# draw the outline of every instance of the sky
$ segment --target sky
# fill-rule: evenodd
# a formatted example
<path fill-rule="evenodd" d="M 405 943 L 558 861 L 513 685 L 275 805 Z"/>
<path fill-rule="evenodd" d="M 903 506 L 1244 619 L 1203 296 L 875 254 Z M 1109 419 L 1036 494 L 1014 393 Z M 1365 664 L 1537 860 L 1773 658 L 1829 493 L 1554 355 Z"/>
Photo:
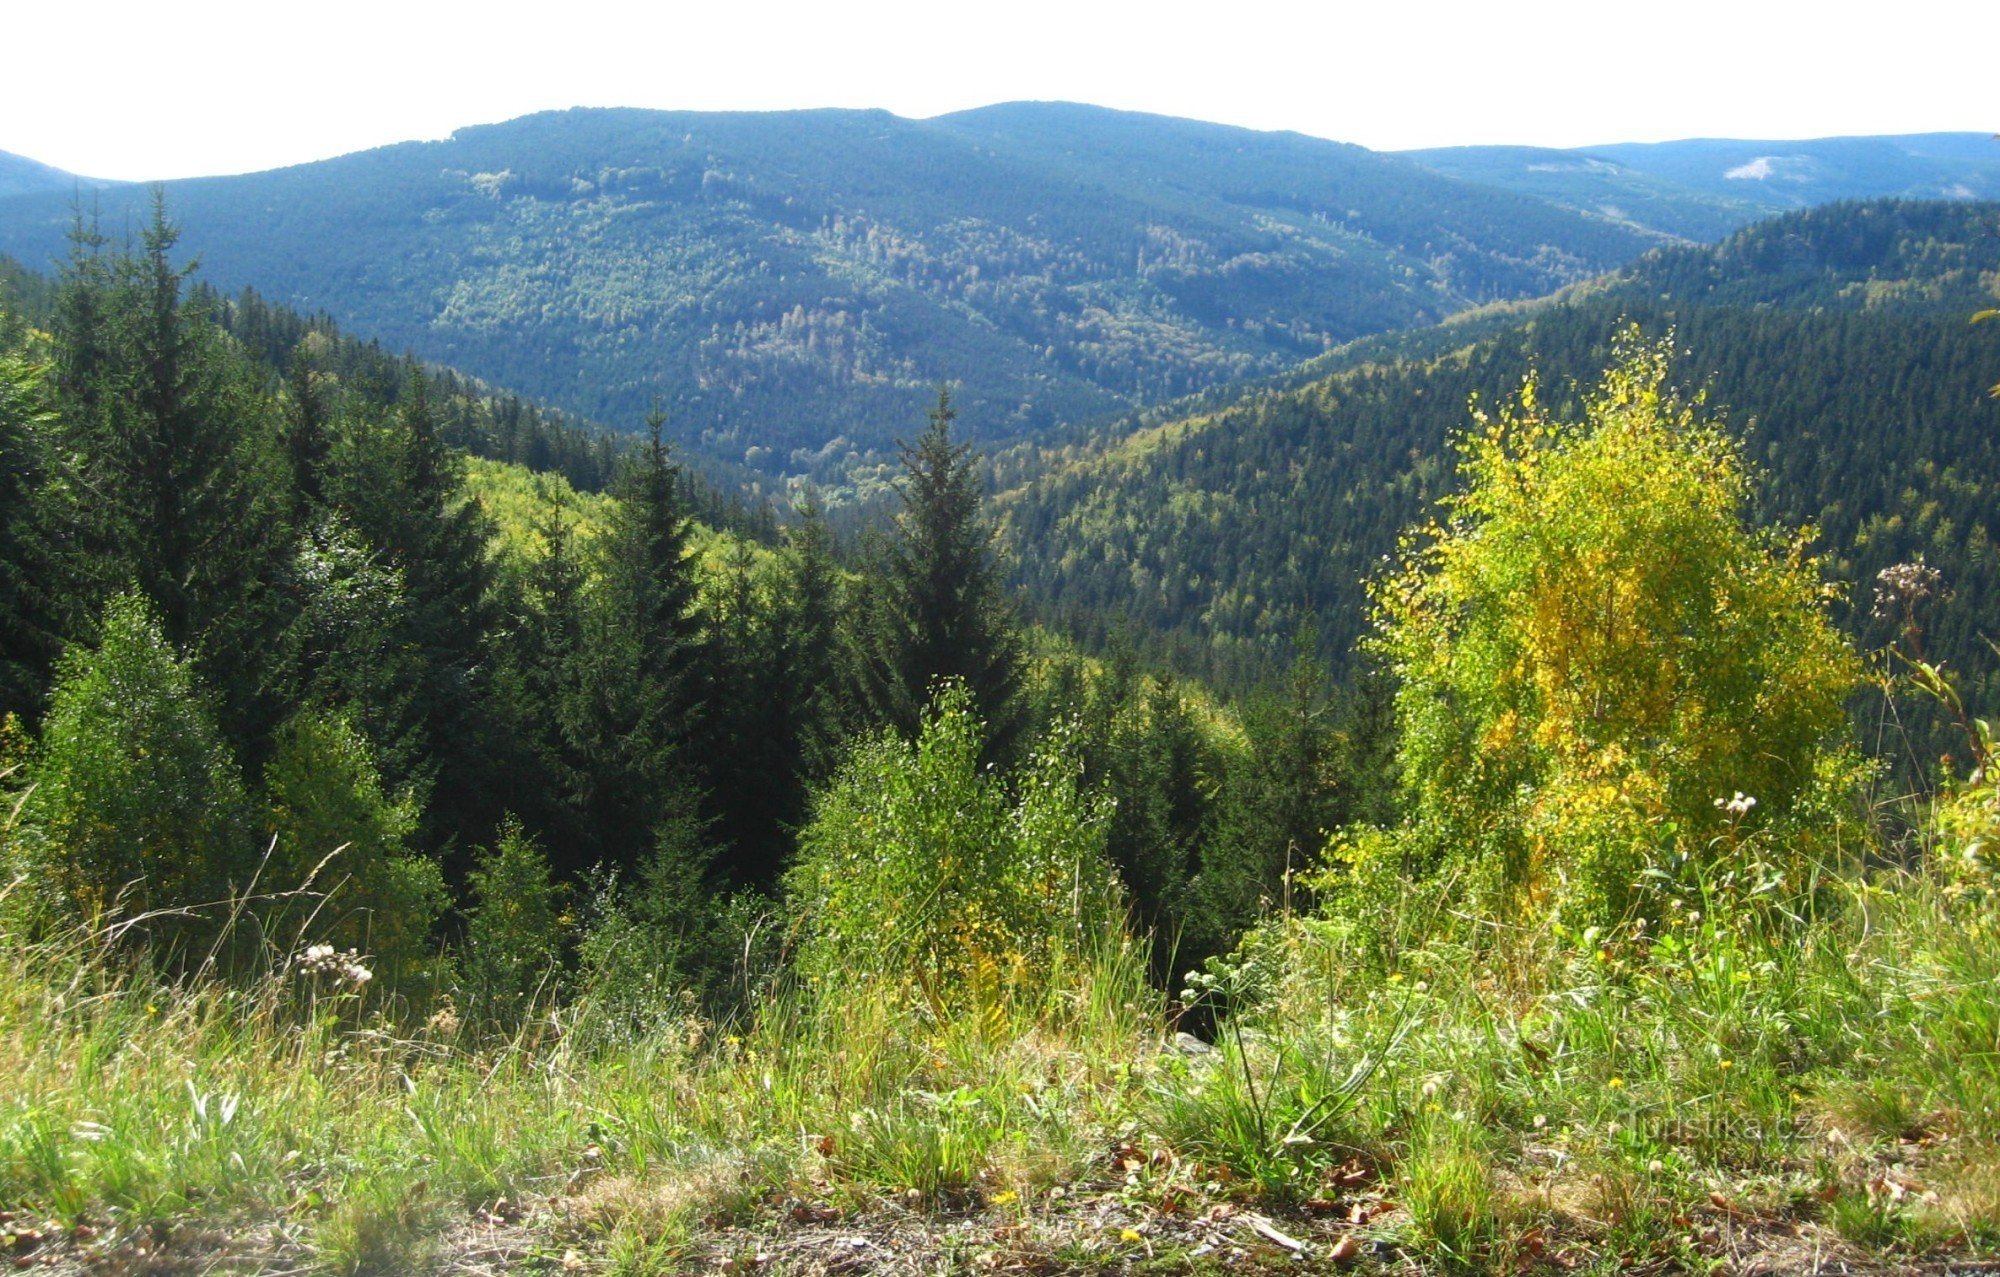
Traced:
<path fill-rule="evenodd" d="M 313 4 L 268 0 L 104 0 L 87 6 L 13 0 L 0 24 L 8 44 L 0 79 L 0 148 L 92 178 L 151 179 L 256 171 L 574 105 L 701 110 L 878 107 L 916 118 L 1008 100 L 1066 100 L 1303 133 L 1385 149 L 1495 143 L 1567 146 L 1691 137 L 1798 138 L 1851 134 L 2000 129 L 1992 57 L 2000 25 L 1990 4 L 1910 0 L 1845 21 L 1831 8 L 1765 0 L 1697 0 L 1650 5 L 1562 0 L 1342 0 L 1184 4 L 1177 0 L 924 0 L 626 0 L 347 1 Z"/>

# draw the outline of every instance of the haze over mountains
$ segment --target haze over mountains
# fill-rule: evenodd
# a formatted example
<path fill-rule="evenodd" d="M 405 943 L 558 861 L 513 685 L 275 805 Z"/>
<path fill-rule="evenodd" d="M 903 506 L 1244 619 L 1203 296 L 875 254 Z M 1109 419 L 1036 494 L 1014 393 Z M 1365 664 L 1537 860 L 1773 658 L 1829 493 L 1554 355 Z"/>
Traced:
<path fill-rule="evenodd" d="M 1831 138 L 1805 141 L 1691 140 L 1650 144 L 1614 144 L 1568 150 L 1493 146 L 1446 148 L 1401 153 L 1435 170 L 1472 181 L 1545 198 L 1558 204 L 1685 239 L 1712 240 L 1761 217 L 1838 200 L 1895 197 L 1917 199 L 2000 199 L 2000 141 L 1985 133 L 1945 133 L 1882 137 Z"/>
<path fill-rule="evenodd" d="M 965 425 L 989 444 L 1099 418 L 1291 366 L 1358 336 L 1423 326 L 1482 303 L 1535 297 L 1621 264 L 1668 237 L 1714 237 L 1763 211 L 1725 179 L 1703 186 L 1670 148 L 1617 154 L 1618 173 L 1552 183 L 1544 168 L 1475 154 L 1392 156 L 1316 139 L 1062 104 L 1011 104 L 921 121 L 857 110 L 736 115 L 592 109 L 546 114 L 273 172 L 167 183 L 167 200 L 206 279 L 226 291 L 252 285 L 280 304 L 330 312 L 348 328 L 577 413 L 629 427 L 657 400 L 680 441 L 713 459 L 834 481 L 911 432 L 938 381 L 956 381 Z M 76 181 L 23 168 L 32 191 L 0 201 L 0 251 L 42 267 L 64 254 Z M 91 196 L 112 236 L 137 223 L 147 189 L 128 185 Z M 1919 158 L 1977 192 L 1986 170 L 1940 143 Z M 1787 199 L 1828 188 L 1830 163 L 1782 175 Z M 1901 181 L 1880 165 L 1848 183 Z"/>

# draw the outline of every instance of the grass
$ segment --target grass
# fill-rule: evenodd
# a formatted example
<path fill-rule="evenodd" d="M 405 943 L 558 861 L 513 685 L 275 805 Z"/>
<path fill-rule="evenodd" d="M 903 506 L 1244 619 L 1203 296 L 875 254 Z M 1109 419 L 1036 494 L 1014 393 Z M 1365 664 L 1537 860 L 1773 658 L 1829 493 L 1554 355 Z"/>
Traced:
<path fill-rule="evenodd" d="M 589 1000 L 542 1011 L 509 1037 L 479 1038 L 443 1015 L 401 1026 L 343 996 L 308 996 L 295 982 L 176 982 L 107 964 L 86 940 L 6 944 L 0 970 L 0 1218 L 52 1223 L 76 1245 L 115 1249 L 175 1229 L 268 1233 L 304 1266 L 338 1274 L 422 1270 L 471 1219 L 504 1219 L 595 1271 L 651 1272 L 799 1222 L 982 1218 L 1041 1237 L 1056 1251 L 1176 1271 L 1235 1263 L 1188 1232 L 1244 1211 L 1324 1251 L 1347 1233 L 1439 1269 L 1728 1260 L 1761 1227 L 1783 1224 L 1880 1258 L 2000 1254 L 2000 926 L 1922 877 L 1896 873 L 1838 886 L 1814 917 L 1791 922 L 1737 901 L 1689 900 L 1662 926 L 1582 939 L 1421 927 L 1415 901 L 1394 937 L 1319 917 L 1277 921 L 1247 951 L 1220 1048 L 1189 1056 L 1163 1047 L 1171 1028 L 1136 947 L 1112 943 L 1049 994 L 953 1023 L 885 989 L 846 989 L 834 1007 L 782 989 L 736 1027 L 678 1020 L 621 1043 L 574 1031 L 591 1017 Z M 1286 1251 L 1247 1226 L 1229 1235 L 1251 1262 Z M 1085 1200 L 1121 1222 L 1086 1227 Z"/>

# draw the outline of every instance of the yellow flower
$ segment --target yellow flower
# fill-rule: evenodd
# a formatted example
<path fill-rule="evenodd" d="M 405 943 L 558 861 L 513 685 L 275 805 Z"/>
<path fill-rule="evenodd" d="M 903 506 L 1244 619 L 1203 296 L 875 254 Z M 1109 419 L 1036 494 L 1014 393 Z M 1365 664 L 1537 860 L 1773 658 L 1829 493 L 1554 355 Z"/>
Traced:
<path fill-rule="evenodd" d="M 1722 1070 L 1727 1070 L 1733 1067 L 1733 1061 L 1725 1058 L 1718 1061 L 1718 1067 Z"/>
<path fill-rule="evenodd" d="M 1618 1076 L 1613 1076 L 1608 1081 L 1607 1086 L 1615 1090 L 1624 1088 L 1625 1082 L 1623 1078 Z"/>

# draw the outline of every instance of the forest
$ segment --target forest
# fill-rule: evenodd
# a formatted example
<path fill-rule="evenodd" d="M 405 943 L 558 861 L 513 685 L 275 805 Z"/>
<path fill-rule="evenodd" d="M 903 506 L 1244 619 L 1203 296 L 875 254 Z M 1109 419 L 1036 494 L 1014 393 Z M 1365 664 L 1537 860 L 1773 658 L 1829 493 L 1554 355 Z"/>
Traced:
<path fill-rule="evenodd" d="M 121 244 L 80 213 L 58 276 L 0 270 L 0 1256 L 91 1271 L 580 1272 L 1770 1271 L 1808 1250 L 1883 1267 L 1982 1261 L 2000 1250 L 1999 776 L 1992 730 L 1994 330 L 1972 322 L 2000 271 L 1977 205 L 1848 204 L 1756 226 L 1714 248 L 1669 248 L 1544 303 L 1439 330 L 1417 357 L 1349 365 L 1129 433 L 981 459 L 948 383 L 903 425 L 880 518 L 836 521 L 809 484 L 784 505 L 683 466 L 664 402 L 620 434 L 193 274 L 159 192 L 141 232 Z"/>
<path fill-rule="evenodd" d="M 1469 400 L 1497 403 L 1534 367 L 1551 395 L 1569 396 L 1605 365 L 1612 335 L 1627 321 L 1677 341 L 1677 369 L 1741 435 L 1756 466 L 1758 520 L 1817 529 L 1829 572 L 1845 589 L 1838 615 L 1864 646 L 1880 647 L 1888 630 L 1869 616 L 1875 574 L 1921 556 L 1950 579 L 1961 604 L 1937 619 L 1936 652 L 1974 680 L 1983 701 L 2000 692 L 1983 635 L 2000 631 L 1994 546 L 2000 470 L 1992 426 L 1990 333 L 1966 320 L 1987 303 L 2000 256 L 1989 205 L 1875 202 L 1831 205 L 1754 225 L 1714 247 L 1669 248 L 1540 306 L 1361 344 L 1319 375 L 1154 421 L 1124 436 L 1026 446 L 995 458 L 1006 489 L 998 497 L 1013 564 L 1033 614 L 1087 640 L 1124 626 L 1155 658 L 1220 687 L 1251 685 L 1286 665 L 1301 617 L 1316 623 L 1319 657 L 1341 676 L 1369 622 L 1367 601 L 1354 587 L 1455 480 L 1447 435 L 1462 425 Z"/>
<path fill-rule="evenodd" d="M 293 309 L 334 311 L 345 325 L 567 411 L 630 427 L 659 400 L 671 440 L 695 457 L 833 486 L 896 461 L 895 442 L 941 380 L 953 381 L 969 429 L 987 443 L 1153 403 L 1252 374 L 1274 374 L 1332 344 L 1386 328 L 1428 324 L 1470 303 L 1538 295 L 1612 267 L 1655 242 L 1651 236 L 1526 197 L 1453 180 L 1394 157 L 1332 142 L 1068 104 L 1016 104 L 915 122 L 877 111 L 749 112 L 559 111 L 268 173 L 168 184 L 208 278 L 232 293 L 248 285 Z M 0 251 L 38 270 L 61 258 L 75 184 L 0 203 Z M 115 185 L 90 192 L 89 205 L 114 234 L 144 225 L 146 189 Z"/>

